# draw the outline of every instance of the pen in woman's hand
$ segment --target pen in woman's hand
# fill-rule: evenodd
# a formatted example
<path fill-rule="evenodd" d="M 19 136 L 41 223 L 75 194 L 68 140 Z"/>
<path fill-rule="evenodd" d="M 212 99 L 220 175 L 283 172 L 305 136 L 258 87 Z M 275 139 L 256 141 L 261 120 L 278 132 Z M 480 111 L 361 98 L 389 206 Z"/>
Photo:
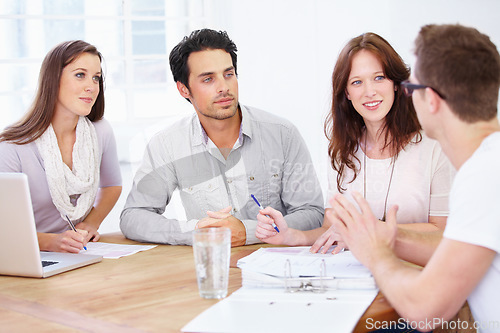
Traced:
<path fill-rule="evenodd" d="M 65 215 L 66 218 L 70 226 L 73 231 L 77 232 L 75 227 L 73 223 L 71 221 L 67 215 Z M 84 245 L 84 249 L 87 250 L 87 249 Z"/>
<path fill-rule="evenodd" d="M 251 194 L 251 196 L 252 198 L 262 211 L 265 208 L 263 207 L 262 206 L 253 194 Z M 274 221 L 273 219 L 272 225 L 275 230 L 279 233 L 280 232 L 278 228 L 274 222 Z M 266 214 L 265 216 L 270 217 L 268 218 L 272 218 L 270 216 Z"/>

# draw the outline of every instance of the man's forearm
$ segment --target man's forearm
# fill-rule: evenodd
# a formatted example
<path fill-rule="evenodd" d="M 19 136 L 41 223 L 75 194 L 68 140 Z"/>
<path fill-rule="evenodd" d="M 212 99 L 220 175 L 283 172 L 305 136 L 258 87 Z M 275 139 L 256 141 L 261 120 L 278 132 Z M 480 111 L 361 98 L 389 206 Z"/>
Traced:
<path fill-rule="evenodd" d="M 388 248 L 376 249 L 372 252 L 372 263 L 369 268 L 372 272 L 378 286 L 384 295 L 395 308 L 400 316 L 409 320 L 425 317 L 426 302 L 430 299 L 427 286 L 422 286 L 418 278 L 420 271 L 419 267 L 409 265 L 403 262 Z"/>
<path fill-rule="evenodd" d="M 121 215 L 120 227 L 123 234 L 128 238 L 133 240 L 167 244 L 176 245 L 192 245 L 191 233 L 189 231 L 194 229 L 197 220 L 187 221 L 180 221 L 173 219 L 168 219 L 164 216 L 148 209 L 134 208 L 126 208 Z M 185 227 L 181 228 L 180 223 L 184 223 Z"/>
<path fill-rule="evenodd" d="M 442 238 L 443 232 L 440 230 L 426 232 L 410 230 L 403 227 L 398 227 L 398 231 L 394 250 L 397 256 L 402 259 L 416 264 L 421 266 L 425 266 L 439 244 Z"/>

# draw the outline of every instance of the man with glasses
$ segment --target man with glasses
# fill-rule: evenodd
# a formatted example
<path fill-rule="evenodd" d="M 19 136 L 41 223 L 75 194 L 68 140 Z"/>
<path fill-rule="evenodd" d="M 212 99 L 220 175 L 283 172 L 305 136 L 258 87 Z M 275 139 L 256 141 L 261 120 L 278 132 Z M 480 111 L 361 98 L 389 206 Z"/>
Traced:
<path fill-rule="evenodd" d="M 500 56 L 496 47 L 487 36 L 474 29 L 458 25 L 429 25 L 422 28 L 416 40 L 416 61 L 413 75 L 410 81 L 402 84 L 407 94 L 412 96 L 419 120 L 427 135 L 439 141 L 444 151 L 457 170 L 450 196 L 450 215 L 441 241 L 425 267 L 421 270 L 404 264 L 395 255 L 393 249 L 396 237 L 396 207 L 392 207 L 388 215 L 387 223 L 381 223 L 375 219 L 365 200 L 358 194 L 356 198 L 361 212 L 340 195 L 331 200 L 334 213 L 326 215 L 332 221 L 353 254 L 371 270 L 381 290 L 400 315 L 422 330 L 430 330 L 452 317 L 467 299 L 475 319 L 474 328 L 482 332 L 500 332 L 500 317 L 497 305 L 500 298 L 500 211 L 497 207 L 500 201 L 500 126 L 497 116 L 497 107 L 500 84 Z"/>
<path fill-rule="evenodd" d="M 446 99 L 445 96 L 435 89 L 425 85 L 413 83 L 408 80 L 401 82 L 401 85 L 404 89 L 406 96 L 410 97 L 412 96 L 414 91 L 418 89 L 422 89 L 429 88 L 433 89 L 435 93 L 437 93 L 439 97 L 444 100 Z"/>

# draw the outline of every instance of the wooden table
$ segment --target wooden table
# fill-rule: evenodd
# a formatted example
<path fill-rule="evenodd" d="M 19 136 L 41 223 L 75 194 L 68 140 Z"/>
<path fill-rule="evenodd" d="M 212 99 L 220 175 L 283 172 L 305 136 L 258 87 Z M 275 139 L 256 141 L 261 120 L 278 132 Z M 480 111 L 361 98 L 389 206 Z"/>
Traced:
<path fill-rule="evenodd" d="M 199 298 L 192 249 L 188 246 L 176 246 L 160 245 L 156 248 L 118 259 L 105 259 L 99 263 L 43 279 L 0 276 L 0 332 L 67 332 L 80 331 L 103 332 L 179 332 L 183 326 L 218 301 Z M 387 320 L 396 320 L 400 318 L 380 293 L 358 323 L 354 332 L 366 332 L 366 320 L 371 317 L 378 321 Z M 229 274 L 229 294 L 241 287 L 241 274 L 240 269 L 232 267 Z M 264 245 L 262 244 L 232 248 L 232 266 L 239 258 Z M 101 236 L 102 242 L 134 244 L 139 244 L 126 239 L 119 233 Z"/>

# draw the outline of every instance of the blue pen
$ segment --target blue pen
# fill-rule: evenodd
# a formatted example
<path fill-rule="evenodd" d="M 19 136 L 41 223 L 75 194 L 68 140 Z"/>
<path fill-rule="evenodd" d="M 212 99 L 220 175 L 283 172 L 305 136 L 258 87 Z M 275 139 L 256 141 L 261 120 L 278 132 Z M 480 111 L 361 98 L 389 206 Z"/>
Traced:
<path fill-rule="evenodd" d="M 262 211 L 263 208 L 264 209 L 256 198 L 252 193 L 251 196 L 252 198 Z M 274 222 L 273 221 L 272 225 L 275 230 L 279 233 L 280 232 L 278 228 Z M 270 216 L 266 214 L 265 216 L 269 217 L 270 219 Z"/>
<path fill-rule="evenodd" d="M 69 224 L 73 231 L 77 232 L 75 227 L 73 223 L 71 221 L 67 215 L 65 215 L 66 218 Z M 87 250 L 87 249 L 84 245 L 84 249 Z"/>

